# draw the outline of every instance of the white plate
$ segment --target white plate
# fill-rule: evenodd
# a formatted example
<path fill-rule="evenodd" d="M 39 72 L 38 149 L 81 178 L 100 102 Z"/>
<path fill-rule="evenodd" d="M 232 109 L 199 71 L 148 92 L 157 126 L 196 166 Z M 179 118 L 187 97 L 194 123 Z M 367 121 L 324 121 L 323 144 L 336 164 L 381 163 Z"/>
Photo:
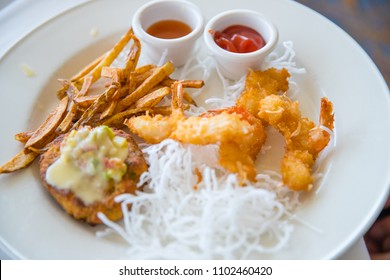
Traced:
<path fill-rule="evenodd" d="M 193 2 L 201 7 L 206 20 L 217 13 L 231 8 L 248 8 L 262 12 L 278 26 L 280 33 L 280 41 L 292 40 L 299 64 L 308 70 L 310 79 L 303 79 L 299 85 L 302 90 L 299 99 L 302 103 L 304 115 L 315 116 L 318 111 L 318 100 L 321 95 L 327 95 L 334 103 L 336 115 L 336 145 L 330 159 L 322 167 L 325 173 L 319 194 L 310 196 L 298 213 L 301 218 L 322 231 L 318 232 L 303 225 L 297 225 L 289 246 L 278 253 L 266 257 L 272 259 L 322 259 L 337 258 L 365 232 L 383 205 L 390 181 L 390 108 L 389 91 L 377 68 L 362 49 L 343 31 L 326 19 L 311 10 L 292 1 L 281 0 L 277 1 L 255 0 L 229 1 L 219 0 L 214 1 L 198 0 Z M 0 163 L 5 162 L 22 148 L 13 138 L 17 132 L 33 129 L 42 121 L 56 102 L 55 92 L 58 87 L 57 78 L 68 77 L 92 59 L 110 47 L 129 27 L 133 13 L 144 1 L 114 1 L 102 0 L 85 4 L 69 11 L 44 24 L 19 42 L 0 61 L 0 118 L 1 138 Z M 0 176 L 0 240 L 13 257 L 32 259 L 126 259 L 126 248 L 120 238 L 98 239 L 93 234 L 99 227 L 90 227 L 68 217 L 47 194 L 40 185 L 37 163 L 31 167 L 12 175 Z M 26 77 L 20 69 L 20 63 L 28 63 L 38 75 L 32 78 Z M 100 31 L 99 36 L 95 37 L 88 35 L 93 27 Z"/>

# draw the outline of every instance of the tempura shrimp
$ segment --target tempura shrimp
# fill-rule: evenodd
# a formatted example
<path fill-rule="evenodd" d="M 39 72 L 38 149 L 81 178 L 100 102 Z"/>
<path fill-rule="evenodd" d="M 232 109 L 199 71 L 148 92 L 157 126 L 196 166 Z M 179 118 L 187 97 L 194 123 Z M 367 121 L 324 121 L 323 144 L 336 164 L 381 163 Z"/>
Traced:
<path fill-rule="evenodd" d="M 254 180 L 256 175 L 256 169 L 254 163 L 255 158 L 265 140 L 265 133 L 263 127 L 262 122 L 244 109 L 236 107 L 211 111 L 199 116 L 185 117 L 182 107 L 183 88 L 180 82 L 174 82 L 172 92 L 172 114 L 169 116 L 163 116 L 159 115 L 153 116 L 147 115 L 130 118 L 124 123 L 129 127 L 130 131 L 139 136 L 149 143 L 158 143 L 165 139 L 170 138 L 186 144 L 206 145 L 207 144 L 220 144 L 220 164 L 229 171 L 235 173 L 239 174 L 241 179 L 247 179 Z"/>
<path fill-rule="evenodd" d="M 270 95 L 261 100 L 259 104 L 259 118 L 274 127 L 284 136 L 286 144 L 284 157 L 282 161 L 282 166 L 281 170 L 284 183 L 290 188 L 297 191 L 304 190 L 309 191 L 312 187 L 313 182 L 312 171 L 312 167 L 319 154 L 328 144 L 330 140 L 330 135 L 328 130 L 333 131 L 334 123 L 333 105 L 327 98 L 321 98 L 320 126 L 316 126 L 312 121 L 306 118 L 302 118 L 297 101 L 293 102 L 286 96 Z"/>
<path fill-rule="evenodd" d="M 284 68 L 280 69 L 270 68 L 263 71 L 259 70 L 257 71 L 249 70 L 245 82 L 245 86 L 243 91 L 237 100 L 236 105 L 245 109 L 251 113 L 255 116 L 257 116 L 259 110 L 258 106 L 259 102 L 267 96 L 274 94 L 282 93 L 286 92 L 289 88 L 289 84 L 288 79 L 290 76 L 289 72 Z"/>

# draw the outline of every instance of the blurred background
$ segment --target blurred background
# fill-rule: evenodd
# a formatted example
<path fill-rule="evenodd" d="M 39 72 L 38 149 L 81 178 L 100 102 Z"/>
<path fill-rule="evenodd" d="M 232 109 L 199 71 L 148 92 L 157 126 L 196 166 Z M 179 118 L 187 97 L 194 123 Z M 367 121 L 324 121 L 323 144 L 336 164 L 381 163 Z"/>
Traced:
<path fill-rule="evenodd" d="M 390 0 L 296 0 L 296 1 L 309 7 L 326 17 L 342 28 L 360 44 L 365 50 L 378 67 L 387 82 L 388 87 L 390 87 Z"/>

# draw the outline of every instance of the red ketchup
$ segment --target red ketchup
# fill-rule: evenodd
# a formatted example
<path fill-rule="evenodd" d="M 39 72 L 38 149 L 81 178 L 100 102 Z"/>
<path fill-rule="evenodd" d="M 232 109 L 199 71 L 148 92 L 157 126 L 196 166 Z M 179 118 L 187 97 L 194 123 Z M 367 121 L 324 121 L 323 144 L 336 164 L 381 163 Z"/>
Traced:
<path fill-rule="evenodd" d="M 214 41 L 222 48 L 228 51 L 238 53 L 248 53 L 253 52 L 260 49 L 265 46 L 265 41 L 259 33 L 253 29 L 249 27 L 241 25 L 233 25 L 228 27 L 222 31 L 214 31 L 210 30 L 214 37 Z"/>

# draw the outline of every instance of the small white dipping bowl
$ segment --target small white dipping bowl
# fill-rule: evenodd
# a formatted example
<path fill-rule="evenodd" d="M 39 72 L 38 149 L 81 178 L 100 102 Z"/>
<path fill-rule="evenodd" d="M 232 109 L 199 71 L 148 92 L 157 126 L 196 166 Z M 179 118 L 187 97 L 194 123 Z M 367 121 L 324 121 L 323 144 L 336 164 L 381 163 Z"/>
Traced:
<path fill-rule="evenodd" d="M 230 79 L 238 79 L 247 73 L 249 68 L 255 70 L 259 68 L 264 60 L 264 58 L 274 50 L 278 40 L 278 31 L 276 27 L 260 13 L 250 10 L 238 9 L 236 10 L 230 10 L 219 14 L 212 18 L 206 25 L 204 32 L 204 39 L 207 46 L 214 56 L 221 71 L 224 76 Z M 260 49 L 256 51 L 247 53 L 236 53 L 228 51 L 218 46 L 214 39 L 214 35 L 209 31 L 222 31 L 231 25 L 243 25 L 251 28 L 258 32 L 263 38 L 266 44 Z"/>
<path fill-rule="evenodd" d="M 144 5 L 137 10 L 133 18 L 132 25 L 134 33 L 142 42 L 143 52 L 151 59 L 153 63 L 158 63 L 162 57 L 166 55 L 166 61 L 172 61 L 177 68 L 184 65 L 191 55 L 197 40 L 203 31 L 204 22 L 202 14 L 200 10 L 197 6 L 190 2 L 182 0 L 164 0 L 162 1 L 153 1 Z M 150 35 L 146 31 L 151 25 L 162 20 L 176 20 L 187 24 L 192 30 L 188 35 L 174 39 L 163 39 Z"/>

